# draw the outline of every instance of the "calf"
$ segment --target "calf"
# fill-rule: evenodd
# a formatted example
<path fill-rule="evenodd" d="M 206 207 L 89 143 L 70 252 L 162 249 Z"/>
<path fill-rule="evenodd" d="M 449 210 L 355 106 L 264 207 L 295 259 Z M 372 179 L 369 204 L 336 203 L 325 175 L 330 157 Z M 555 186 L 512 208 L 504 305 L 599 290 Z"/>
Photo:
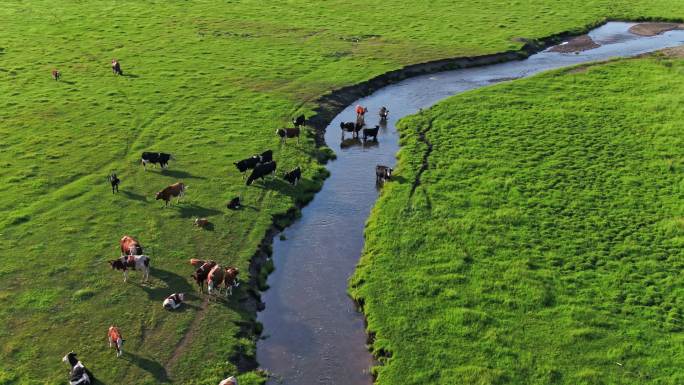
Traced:
<path fill-rule="evenodd" d="M 188 187 L 181 182 L 178 182 L 171 185 L 156 193 L 156 200 L 164 199 L 165 203 L 165 207 L 168 205 L 172 197 L 177 197 L 177 204 L 184 195 L 187 188 Z"/>
<path fill-rule="evenodd" d="M 240 198 L 238 197 L 236 197 L 232 199 L 231 200 L 227 205 L 227 208 L 231 210 L 236 210 L 240 208 L 241 207 Z"/>
<path fill-rule="evenodd" d="M 373 128 L 364 128 L 363 131 L 363 140 L 366 141 L 368 137 L 373 137 L 374 141 L 377 141 L 377 137 L 379 130 L 379 125 L 377 125 Z"/>
<path fill-rule="evenodd" d="M 203 293 L 204 287 L 204 282 L 206 282 L 208 278 L 209 274 L 213 267 L 217 265 L 215 261 L 206 261 L 199 267 L 197 269 L 191 276 L 198 284 L 200 293 Z"/>
<path fill-rule="evenodd" d="M 112 325 L 108 330 L 108 339 L 110 348 L 115 347 L 117 353 L 117 357 L 121 356 L 123 352 L 122 347 L 124 340 L 118 328 Z"/>
<path fill-rule="evenodd" d="M 296 127 L 294 128 L 298 128 L 301 126 L 305 124 L 306 118 L 303 114 L 293 119 L 293 125 Z"/>
<path fill-rule="evenodd" d="M 123 75 L 120 64 L 117 59 L 113 59 L 111 64 L 112 70 L 115 75 Z"/>
<path fill-rule="evenodd" d="M 294 186 L 296 186 L 298 182 L 301 178 L 301 169 L 302 168 L 298 167 L 293 170 L 289 172 L 288 172 L 284 175 L 284 179 L 288 182 Z"/>
<path fill-rule="evenodd" d="M 174 293 L 166 298 L 163 302 L 163 307 L 168 310 L 174 310 L 180 307 L 184 300 L 184 293 Z"/>
<path fill-rule="evenodd" d="M 253 181 L 259 178 L 263 180 L 265 176 L 275 173 L 277 166 L 275 161 L 271 161 L 266 163 L 258 164 L 252 173 L 248 178 L 245 185 L 251 185 Z"/>
<path fill-rule="evenodd" d="M 53 69 L 51 72 L 51 73 L 53 80 L 57 81 L 59 80 L 61 76 L 61 72 L 56 69 Z"/>
<path fill-rule="evenodd" d="M 164 153 L 158 152 L 160 153 L 154 152 L 143 152 L 141 158 L 141 162 L 146 170 L 147 163 L 159 164 L 161 168 L 167 168 L 169 160 L 174 157 L 170 154 Z"/>
<path fill-rule="evenodd" d="M 120 181 L 120 180 L 115 173 L 112 173 L 109 177 L 109 181 L 111 185 L 112 191 L 112 193 L 119 192 L 118 185 L 119 187 Z"/>
<path fill-rule="evenodd" d="M 390 180 L 392 175 L 393 169 L 387 166 L 381 165 L 377 165 L 376 168 L 376 182 L 379 183 L 384 182 Z"/>
<path fill-rule="evenodd" d="M 211 225 L 207 218 L 196 218 L 194 222 L 193 221 L 193 225 L 202 228 L 206 228 Z"/>
<path fill-rule="evenodd" d="M 286 140 L 286 138 L 297 138 L 297 143 L 299 143 L 299 139 L 301 131 L 299 127 L 295 127 L 297 128 L 284 128 L 278 129 L 277 128 L 276 133 L 281 139 L 281 143 L 284 143 Z"/>

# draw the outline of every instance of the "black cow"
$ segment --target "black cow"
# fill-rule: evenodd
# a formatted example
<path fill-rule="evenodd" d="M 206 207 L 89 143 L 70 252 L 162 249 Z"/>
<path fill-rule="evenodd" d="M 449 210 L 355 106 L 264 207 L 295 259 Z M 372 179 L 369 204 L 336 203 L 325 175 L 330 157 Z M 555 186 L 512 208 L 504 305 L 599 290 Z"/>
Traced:
<path fill-rule="evenodd" d="M 240 208 L 241 207 L 240 198 L 238 197 L 234 197 L 236 198 L 231 199 L 229 203 L 227 204 L 227 208 L 231 210 L 236 210 Z"/>
<path fill-rule="evenodd" d="M 115 173 L 111 172 L 113 173 L 109 176 L 109 180 L 112 188 L 112 193 L 119 192 L 118 185 L 119 187 L 120 181 L 120 180 Z"/>
<path fill-rule="evenodd" d="M 363 125 L 352 122 L 341 122 L 340 125 L 342 132 L 342 137 L 344 140 L 344 136 L 345 132 L 352 132 L 353 137 L 358 137 L 358 132 L 362 129 Z"/>
<path fill-rule="evenodd" d="M 117 59 L 113 59 L 112 62 L 112 70 L 115 75 L 123 75 L 123 70 L 122 72 L 120 64 Z"/>
<path fill-rule="evenodd" d="M 273 151 L 271 150 L 266 150 L 259 155 L 260 163 L 265 163 L 269 162 L 273 160 Z"/>
<path fill-rule="evenodd" d="M 378 125 L 377 125 L 373 128 L 364 128 L 363 131 L 363 140 L 366 141 L 368 137 L 373 137 L 373 141 L 377 141 L 377 137 L 380 126 Z"/>
<path fill-rule="evenodd" d="M 146 170 L 147 163 L 158 164 L 163 168 L 167 168 L 169 160 L 173 158 L 171 154 L 164 153 L 158 152 L 160 153 L 152 152 L 143 152 L 141 158 L 141 162 Z"/>
<path fill-rule="evenodd" d="M 305 124 L 306 120 L 305 114 L 304 116 L 303 114 L 297 117 L 298 118 L 293 119 L 293 125 L 297 128 Z"/>
<path fill-rule="evenodd" d="M 301 178 L 301 169 L 302 168 L 298 167 L 293 170 L 289 172 L 288 172 L 284 175 L 284 179 L 288 182 L 294 186 L 296 186 L 298 182 Z"/>
<path fill-rule="evenodd" d="M 277 165 L 275 161 L 265 163 L 261 163 L 256 166 L 251 174 L 246 181 L 246 185 L 251 185 L 253 181 L 259 178 L 263 180 L 265 176 L 275 173 Z"/>
<path fill-rule="evenodd" d="M 376 168 L 376 182 L 379 183 L 384 182 L 390 180 L 392 175 L 393 169 L 387 166 L 381 165 L 377 165 Z"/>
<path fill-rule="evenodd" d="M 261 161 L 261 160 L 260 156 L 256 155 L 253 156 L 236 162 L 234 162 L 234 164 L 238 170 L 242 173 L 243 173 L 243 177 L 244 179 L 244 174 L 247 170 L 254 169 Z"/>

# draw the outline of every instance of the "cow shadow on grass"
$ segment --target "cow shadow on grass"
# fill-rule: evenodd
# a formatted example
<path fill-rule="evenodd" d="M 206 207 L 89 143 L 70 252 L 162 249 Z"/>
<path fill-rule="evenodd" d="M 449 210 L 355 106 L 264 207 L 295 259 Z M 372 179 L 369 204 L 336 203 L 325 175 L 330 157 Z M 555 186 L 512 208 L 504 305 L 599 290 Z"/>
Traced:
<path fill-rule="evenodd" d="M 139 78 L 139 75 L 134 74 L 126 72 L 127 73 L 122 74 L 123 77 L 132 78 Z"/>
<path fill-rule="evenodd" d="M 202 207 L 192 203 L 184 204 L 173 206 L 178 212 L 180 217 L 187 218 L 203 218 L 221 214 L 221 211 L 214 209 Z"/>
<path fill-rule="evenodd" d="M 122 190 L 121 193 L 127 197 L 129 199 L 135 200 L 143 202 L 146 202 L 147 198 L 144 196 L 140 194 L 135 193 L 127 190 Z"/>
<path fill-rule="evenodd" d="M 176 170 L 162 169 L 161 174 L 165 176 L 168 176 L 180 179 L 207 179 L 204 177 L 191 174 L 185 171 L 180 170 Z"/>
<path fill-rule="evenodd" d="M 122 357 L 126 360 L 137 366 L 141 369 L 147 372 L 154 377 L 157 383 L 169 383 L 170 380 L 166 371 L 163 365 L 158 362 L 142 356 L 136 354 L 129 351 L 126 351 Z"/>
<path fill-rule="evenodd" d="M 263 189 L 272 190 L 276 191 L 284 195 L 290 196 L 292 197 L 296 195 L 296 188 L 287 182 L 283 180 L 281 176 L 274 177 L 268 177 L 263 180 L 253 183 L 252 186 Z M 300 182 L 304 181 L 302 179 Z"/>
<path fill-rule="evenodd" d="M 193 293 L 193 286 L 189 283 L 187 279 L 173 272 L 157 268 L 150 266 L 150 276 L 152 276 L 163 281 L 166 285 L 166 287 L 152 287 L 144 284 L 139 286 L 147 293 L 150 300 L 159 302 L 159 306 L 170 295 L 174 293 L 186 293 L 190 294 Z M 188 278 L 190 277 L 190 273 L 188 273 Z"/>

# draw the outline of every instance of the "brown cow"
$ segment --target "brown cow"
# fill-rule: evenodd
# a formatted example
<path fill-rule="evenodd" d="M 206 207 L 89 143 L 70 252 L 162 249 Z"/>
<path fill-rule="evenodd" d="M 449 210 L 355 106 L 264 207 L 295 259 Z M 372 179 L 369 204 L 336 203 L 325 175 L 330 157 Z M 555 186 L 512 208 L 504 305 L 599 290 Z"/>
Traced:
<path fill-rule="evenodd" d="M 208 278 L 209 274 L 214 266 L 216 266 L 216 262 L 212 261 L 205 261 L 190 277 L 194 278 L 198 285 L 201 293 L 203 293 L 204 283 Z"/>
<path fill-rule="evenodd" d="M 181 182 L 178 182 L 171 185 L 156 193 L 156 200 L 164 199 L 165 203 L 165 208 L 169 203 L 172 197 L 177 197 L 177 204 L 184 195 L 187 188 L 188 187 Z"/>
<path fill-rule="evenodd" d="M 130 236 L 125 235 L 120 239 L 121 256 L 130 255 L 140 255 L 144 254 L 143 249 L 141 245 L 137 240 Z"/>
<path fill-rule="evenodd" d="M 211 294 L 216 290 L 220 292 L 220 285 L 224 282 L 225 276 L 225 272 L 224 268 L 220 265 L 216 264 L 210 271 L 207 278 L 208 284 L 208 293 Z"/>
<path fill-rule="evenodd" d="M 239 285 L 238 274 L 239 276 L 239 269 L 236 267 L 230 267 L 225 269 L 224 278 L 224 283 L 227 290 L 226 295 L 232 295 L 232 291 L 233 287 L 238 287 Z"/>

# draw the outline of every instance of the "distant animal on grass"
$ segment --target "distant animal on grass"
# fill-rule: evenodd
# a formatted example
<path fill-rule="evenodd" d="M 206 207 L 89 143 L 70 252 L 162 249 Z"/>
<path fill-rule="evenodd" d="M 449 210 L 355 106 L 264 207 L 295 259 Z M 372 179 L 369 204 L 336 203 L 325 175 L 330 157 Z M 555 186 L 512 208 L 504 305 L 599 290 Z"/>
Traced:
<path fill-rule="evenodd" d="M 271 150 L 267 150 L 263 152 L 259 155 L 259 157 L 260 163 L 264 163 L 269 162 L 273 160 L 273 151 Z"/>
<path fill-rule="evenodd" d="M 389 111 L 385 106 L 382 106 L 379 111 L 380 121 L 386 121 L 388 117 Z"/>
<path fill-rule="evenodd" d="M 59 81 L 61 76 L 61 72 L 56 69 L 54 69 L 51 71 L 51 75 L 54 81 Z"/>
<path fill-rule="evenodd" d="M 114 347 L 116 349 L 117 357 L 121 356 L 123 352 L 122 347 L 124 340 L 118 328 L 112 325 L 108 330 L 108 340 L 110 348 Z"/>
<path fill-rule="evenodd" d="M 165 207 L 167 207 L 170 201 L 173 197 L 177 197 L 177 203 L 179 203 L 180 199 L 184 197 L 187 186 L 180 182 L 178 182 L 171 185 L 156 193 L 155 198 L 156 200 L 160 200 L 160 199 L 165 201 Z"/>
<path fill-rule="evenodd" d="M 293 185 L 294 186 L 296 186 L 302 175 L 301 173 L 301 169 L 302 168 L 298 167 L 291 171 L 286 173 L 283 178 L 289 183 Z"/>
<path fill-rule="evenodd" d="M 299 140 L 301 131 L 299 127 L 295 127 L 297 128 L 281 128 L 276 130 L 276 134 L 281 138 L 281 143 L 285 142 L 287 138 L 297 138 L 297 142 L 299 145 Z"/>
<path fill-rule="evenodd" d="M 196 282 L 198 284 L 200 293 L 203 293 L 204 289 L 204 283 L 207 281 L 210 271 L 218 264 L 214 261 L 206 261 L 196 269 L 196 270 L 191 276 Z"/>
<path fill-rule="evenodd" d="M 149 279 L 150 263 L 150 258 L 145 255 L 127 255 L 114 260 L 110 260 L 109 263 L 112 269 L 117 270 L 123 271 L 124 278 L 124 282 L 127 282 L 128 274 L 129 269 L 142 271 L 143 275 L 142 280 L 143 283 Z"/>
<path fill-rule="evenodd" d="M 392 176 L 393 169 L 387 166 L 381 165 L 377 165 L 376 168 L 376 182 L 380 183 L 383 182 L 390 180 Z"/>
<path fill-rule="evenodd" d="M 359 132 L 362 128 L 363 126 L 357 124 L 353 122 L 341 122 L 340 125 L 342 132 L 342 139 L 344 140 L 345 131 L 346 132 L 350 132 L 352 133 L 352 137 L 357 137 Z"/>
<path fill-rule="evenodd" d="M 263 180 L 265 176 L 275 173 L 277 166 L 276 161 L 270 161 L 272 162 L 262 163 L 257 165 L 251 174 L 246 181 L 246 185 L 251 185 L 255 180 L 259 178 Z"/>
<path fill-rule="evenodd" d="M 239 197 L 235 197 L 228 202 L 227 207 L 228 209 L 232 210 L 236 210 L 240 208 L 241 206 L 240 199 Z"/>
<path fill-rule="evenodd" d="M 377 141 L 377 137 L 379 130 L 380 127 L 381 126 L 377 125 L 373 128 L 364 128 L 363 131 L 363 140 L 366 141 L 369 137 L 373 137 L 374 140 Z"/>
<path fill-rule="evenodd" d="M 141 245 L 139 241 L 132 237 L 125 234 L 120 240 L 121 256 L 130 255 L 141 255 L 144 253 Z"/>
<path fill-rule="evenodd" d="M 193 225 L 198 227 L 201 228 L 207 228 L 210 224 L 209 220 L 205 218 L 196 218 L 193 223 Z"/>
<path fill-rule="evenodd" d="M 301 115 L 293 119 L 293 125 L 296 127 L 294 128 L 298 128 L 301 126 L 305 124 L 306 119 L 305 115 Z"/>
<path fill-rule="evenodd" d="M 141 163 L 146 171 L 146 166 L 149 162 L 154 165 L 159 164 L 161 168 L 167 168 L 168 166 L 169 160 L 173 159 L 173 156 L 171 154 L 158 152 L 143 152 L 141 156 Z"/>
<path fill-rule="evenodd" d="M 238 379 L 233 376 L 232 376 L 223 380 L 218 384 L 220 385 L 238 385 Z"/>
<path fill-rule="evenodd" d="M 260 162 L 261 164 L 261 160 L 260 156 L 255 155 L 248 158 L 239 161 L 234 163 L 239 172 L 243 173 L 243 180 L 245 176 L 245 172 L 251 169 L 254 169 Z"/>
<path fill-rule="evenodd" d="M 112 70 L 115 75 L 123 75 L 123 70 L 122 72 L 121 67 L 119 61 L 115 59 L 113 59 L 111 64 Z"/>
<path fill-rule="evenodd" d="M 168 310 L 173 310 L 177 309 L 181 306 L 184 301 L 185 295 L 184 293 L 174 293 L 169 296 L 163 301 L 163 308 L 167 309 Z"/>
<path fill-rule="evenodd" d="M 85 367 L 80 360 L 78 360 L 76 353 L 71 352 L 63 357 L 62 361 L 66 363 L 70 366 L 69 377 L 69 385 L 91 385 L 94 380 L 94 378 L 90 372 Z"/>
<path fill-rule="evenodd" d="M 109 177 L 109 181 L 111 185 L 112 191 L 112 193 L 119 192 L 119 188 L 118 187 L 121 181 L 120 180 L 114 172 L 112 172 Z"/>

